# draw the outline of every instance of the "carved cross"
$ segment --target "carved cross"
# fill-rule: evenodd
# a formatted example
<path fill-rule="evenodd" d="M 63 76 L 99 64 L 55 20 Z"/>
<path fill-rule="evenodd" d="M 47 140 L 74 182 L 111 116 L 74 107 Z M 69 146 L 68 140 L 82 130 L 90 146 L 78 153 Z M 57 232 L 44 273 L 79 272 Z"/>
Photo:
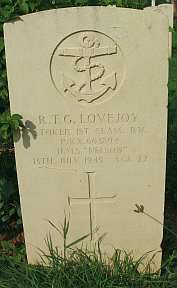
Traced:
<path fill-rule="evenodd" d="M 95 222 L 94 224 L 95 218 L 94 206 L 95 202 L 105 203 L 111 203 L 114 201 L 111 201 L 117 197 L 116 193 L 111 196 L 96 197 L 95 194 L 96 193 L 92 191 L 91 186 L 91 179 L 93 175 L 96 172 L 85 172 L 87 175 L 88 193 L 88 197 L 68 197 L 68 199 L 69 205 L 73 203 L 78 204 L 83 204 L 87 203 L 89 206 L 89 213 L 90 231 L 90 236 L 92 241 L 93 237 L 94 230 L 96 227 Z"/>

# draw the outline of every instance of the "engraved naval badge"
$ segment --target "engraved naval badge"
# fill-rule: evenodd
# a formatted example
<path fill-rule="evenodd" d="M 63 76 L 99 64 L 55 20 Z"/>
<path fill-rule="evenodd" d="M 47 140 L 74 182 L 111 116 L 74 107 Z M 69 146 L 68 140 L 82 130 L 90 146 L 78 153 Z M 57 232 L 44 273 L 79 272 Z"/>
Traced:
<path fill-rule="evenodd" d="M 50 72 L 52 81 L 56 89 L 65 97 L 71 97 L 81 103 L 99 103 L 111 97 L 121 86 L 124 77 L 124 63 L 122 53 L 120 48 L 114 40 L 105 34 L 97 31 L 87 30 L 85 31 L 79 31 L 69 35 L 60 42 L 55 49 L 52 55 L 50 65 Z"/>

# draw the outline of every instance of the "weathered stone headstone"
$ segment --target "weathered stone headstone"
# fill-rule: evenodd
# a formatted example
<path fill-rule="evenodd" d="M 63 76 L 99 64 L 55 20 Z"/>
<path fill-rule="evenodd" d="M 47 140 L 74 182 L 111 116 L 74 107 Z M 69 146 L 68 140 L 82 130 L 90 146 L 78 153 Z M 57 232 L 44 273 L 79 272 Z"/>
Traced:
<path fill-rule="evenodd" d="M 4 24 L 8 77 L 10 94 L 11 112 L 22 114 L 29 131 L 23 131 L 23 137 L 15 144 L 17 168 L 28 261 L 34 264 L 38 259 L 38 248 L 45 250 L 44 238 L 50 230 L 55 245 L 62 246 L 61 240 L 47 220 L 56 224 L 63 223 L 65 213 L 70 215 L 70 241 L 90 232 L 89 240 L 95 240 L 106 232 L 102 245 L 103 250 L 110 254 L 114 247 L 132 251 L 138 256 L 151 250 L 161 251 L 160 246 L 163 234 L 163 227 L 150 217 L 142 213 L 137 213 L 135 204 L 142 205 L 148 214 L 163 223 L 165 179 L 167 108 L 168 54 L 168 17 L 154 11 L 124 9 L 113 7 L 86 7 L 82 8 L 71 8 L 46 11 L 21 17 L 18 21 Z M 157 268 L 160 264 L 161 252 L 155 258 Z M 100 229 L 95 234 L 96 226 Z"/>

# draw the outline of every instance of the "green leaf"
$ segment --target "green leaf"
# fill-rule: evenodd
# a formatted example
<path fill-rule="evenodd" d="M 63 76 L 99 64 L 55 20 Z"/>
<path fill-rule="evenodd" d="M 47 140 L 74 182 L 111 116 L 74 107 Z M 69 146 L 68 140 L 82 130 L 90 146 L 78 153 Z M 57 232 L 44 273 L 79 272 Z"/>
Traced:
<path fill-rule="evenodd" d="M 69 227 L 69 219 L 68 222 L 66 216 L 65 215 L 64 221 L 64 225 L 63 229 L 64 239 L 66 239 L 68 233 Z"/>
<path fill-rule="evenodd" d="M 4 117 L 1 115 L 0 120 L 0 126 L 1 128 L 1 124 L 8 124 L 8 120 Z"/>
<path fill-rule="evenodd" d="M 10 114 L 9 112 L 5 112 L 1 114 L 0 117 L 0 124 L 3 123 L 9 123 L 10 119 L 11 119 Z"/>
<path fill-rule="evenodd" d="M 36 4 L 34 3 L 29 3 L 29 7 L 32 12 L 35 10 L 36 6 Z"/>
<path fill-rule="evenodd" d="M 1 210 L 4 206 L 4 202 L 0 202 L 0 208 Z"/>
<path fill-rule="evenodd" d="M 19 122 L 19 125 L 21 128 L 25 128 L 25 126 L 22 121 L 22 120 L 17 121 Z"/>
<path fill-rule="evenodd" d="M 17 129 L 19 127 L 25 128 L 25 124 L 24 126 L 22 119 L 24 118 L 19 114 L 13 114 L 11 117 L 11 123 L 13 123 L 12 126 L 16 127 L 13 129 Z"/>
<path fill-rule="evenodd" d="M 18 4 L 21 11 L 21 12 L 26 14 L 29 13 L 29 8 L 28 4 L 26 0 L 18 0 Z"/>
<path fill-rule="evenodd" d="M 174 32 L 174 28 L 170 26 L 169 27 L 169 32 Z"/>
<path fill-rule="evenodd" d="M 9 241 L 2 241 L 1 244 L 3 249 L 9 251 L 14 249 L 14 245 Z"/>
<path fill-rule="evenodd" d="M 3 210 L 1 211 L 0 212 L 0 216 L 3 216 L 5 213 L 5 211 Z M 1 219 L 0 218 L 0 220 L 1 220 Z"/>
<path fill-rule="evenodd" d="M 11 119 L 10 121 L 10 125 L 12 130 L 17 130 L 19 127 L 19 121 L 15 119 Z"/>
<path fill-rule="evenodd" d="M 24 118 L 19 114 L 14 114 L 10 117 L 13 119 L 18 121 Z"/>
<path fill-rule="evenodd" d="M 85 239 L 89 236 L 90 236 L 90 233 L 87 234 L 79 238 L 71 243 L 67 245 L 66 246 L 67 249 L 77 244 Z"/>
<path fill-rule="evenodd" d="M 10 218 L 9 215 L 6 215 L 1 218 L 2 222 L 7 222 L 9 219 Z"/>
<path fill-rule="evenodd" d="M 4 48 L 4 41 L 2 37 L 0 39 L 0 54 L 1 52 Z"/>
<path fill-rule="evenodd" d="M 15 208 L 11 208 L 9 211 L 9 215 L 10 217 L 16 213 L 16 209 Z"/>
<path fill-rule="evenodd" d="M 20 129 L 15 130 L 13 132 L 13 136 L 14 142 L 18 142 L 20 140 L 21 136 L 21 134 Z"/>
<path fill-rule="evenodd" d="M 9 131 L 10 125 L 8 124 L 3 124 L 0 128 L 0 137 L 1 135 L 2 139 L 7 140 L 9 135 Z"/>
<path fill-rule="evenodd" d="M 13 182 L 4 178 L 3 178 L 1 179 L 0 180 L 0 189 L 1 197 L 3 198 L 0 198 L 4 200 L 3 201 L 7 202 L 11 201 L 12 197 L 16 191 L 15 191 Z"/>
<path fill-rule="evenodd" d="M 22 216 L 21 212 L 21 208 L 19 206 L 17 210 L 17 214 L 20 218 Z"/>
<path fill-rule="evenodd" d="M 1 21 L 4 22 L 8 21 L 14 11 L 14 5 L 5 5 L 3 8 L 3 12 Z"/>

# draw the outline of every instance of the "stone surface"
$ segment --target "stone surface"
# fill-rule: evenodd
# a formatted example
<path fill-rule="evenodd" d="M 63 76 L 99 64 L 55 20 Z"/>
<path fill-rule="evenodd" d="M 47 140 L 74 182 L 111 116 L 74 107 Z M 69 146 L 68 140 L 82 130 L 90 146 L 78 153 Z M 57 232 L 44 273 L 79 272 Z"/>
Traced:
<path fill-rule="evenodd" d="M 156 6 L 152 7 L 148 7 L 145 9 L 152 9 L 152 11 L 163 13 L 168 19 L 169 23 L 169 30 L 173 29 L 173 24 L 174 20 L 173 22 L 174 14 L 174 5 L 172 4 L 163 4 Z M 171 57 L 172 53 L 172 33 L 173 32 L 169 31 L 169 57 Z"/>
<path fill-rule="evenodd" d="M 7 65 L 11 107 L 11 113 L 21 113 L 28 129 L 23 131 L 21 139 L 15 134 L 16 161 L 28 259 L 31 264 L 39 260 L 38 248 L 45 250 L 44 239 L 50 230 L 54 243 L 62 249 L 62 240 L 50 225 L 48 220 L 58 225 L 63 223 L 65 214 L 70 216 L 70 230 L 68 242 L 90 233 L 86 243 L 92 243 L 105 233 L 101 248 L 109 254 L 116 248 L 133 251 L 137 257 L 149 251 L 160 251 L 155 258 L 156 267 L 160 267 L 161 255 L 160 245 L 163 235 L 163 227 L 154 220 L 151 216 L 163 223 L 165 180 L 166 136 L 167 114 L 168 48 L 168 18 L 161 13 L 146 10 L 142 11 L 112 7 L 86 7 L 82 8 L 71 8 L 46 11 L 25 16 L 18 21 L 8 23 L 4 26 Z M 147 214 L 137 213 L 135 204 L 143 205 Z"/>
<path fill-rule="evenodd" d="M 172 55 L 172 31 L 170 31 L 172 28 L 173 30 L 174 20 L 174 5 L 172 4 L 162 4 L 158 6 L 160 7 L 159 8 L 162 12 L 163 13 L 167 16 L 169 20 L 169 57 L 173 56 Z"/>

